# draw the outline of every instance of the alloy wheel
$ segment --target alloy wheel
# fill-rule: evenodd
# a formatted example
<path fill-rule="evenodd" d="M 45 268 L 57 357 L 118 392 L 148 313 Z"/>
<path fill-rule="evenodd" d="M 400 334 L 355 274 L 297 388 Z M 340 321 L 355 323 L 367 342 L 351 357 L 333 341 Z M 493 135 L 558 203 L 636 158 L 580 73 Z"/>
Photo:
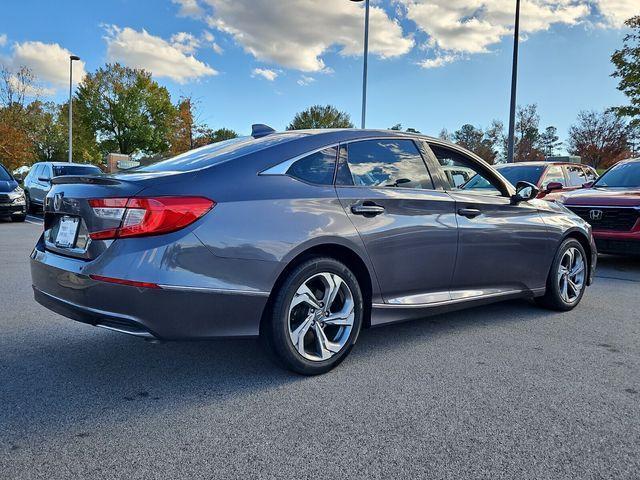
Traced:
<path fill-rule="evenodd" d="M 579 249 L 574 247 L 570 247 L 564 253 L 561 259 L 558 270 L 557 278 L 560 295 L 563 301 L 570 304 L 574 302 L 579 297 L 581 292 L 584 287 L 585 273 L 585 261 L 583 255 Z"/>
<path fill-rule="evenodd" d="M 344 279 L 337 274 L 328 272 L 321 272 L 313 275 L 305 280 L 296 291 L 288 308 L 288 318 L 289 336 L 294 347 L 301 356 L 308 360 L 315 361 L 327 360 L 340 352 L 347 342 L 352 330 L 355 318 L 353 294 Z"/>

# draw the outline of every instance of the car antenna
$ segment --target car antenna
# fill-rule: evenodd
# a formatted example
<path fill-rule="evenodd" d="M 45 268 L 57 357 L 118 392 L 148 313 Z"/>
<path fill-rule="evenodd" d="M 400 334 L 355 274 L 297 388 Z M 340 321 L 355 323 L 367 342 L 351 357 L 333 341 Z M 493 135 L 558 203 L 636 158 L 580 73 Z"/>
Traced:
<path fill-rule="evenodd" d="M 275 130 L 269 126 L 264 124 L 253 124 L 252 127 L 252 131 L 251 136 L 255 138 L 258 138 L 263 137 L 275 132 Z"/>

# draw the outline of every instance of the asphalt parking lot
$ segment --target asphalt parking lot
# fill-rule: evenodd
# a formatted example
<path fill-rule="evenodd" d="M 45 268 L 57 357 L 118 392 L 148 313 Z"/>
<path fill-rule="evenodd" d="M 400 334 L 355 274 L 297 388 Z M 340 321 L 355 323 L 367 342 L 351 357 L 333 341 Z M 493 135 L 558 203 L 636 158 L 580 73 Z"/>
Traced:
<path fill-rule="evenodd" d="M 640 467 L 640 261 L 601 257 L 598 277 L 576 310 L 562 314 L 541 310 L 526 301 L 513 301 L 365 332 L 352 353 L 338 369 L 321 377 L 305 378 L 276 369 L 262 354 L 253 340 L 153 344 L 73 322 L 44 309 L 32 300 L 28 256 L 42 226 L 26 223 L 0 223 L 0 479 L 39 478 L 399 478 L 638 479 Z"/>

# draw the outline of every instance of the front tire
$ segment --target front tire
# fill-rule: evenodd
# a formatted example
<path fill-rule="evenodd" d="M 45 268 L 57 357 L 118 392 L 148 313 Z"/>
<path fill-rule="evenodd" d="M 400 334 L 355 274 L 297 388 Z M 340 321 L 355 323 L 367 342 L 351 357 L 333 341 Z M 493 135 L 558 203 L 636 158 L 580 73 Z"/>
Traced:
<path fill-rule="evenodd" d="M 12 216 L 12 221 L 15 222 L 24 222 L 26 219 L 26 214 L 22 214 L 24 215 L 18 215 Z"/>
<path fill-rule="evenodd" d="M 327 372 L 343 361 L 355 343 L 362 325 L 363 315 L 363 297 L 356 277 L 346 265 L 334 259 L 326 257 L 318 257 L 306 261 L 295 268 L 287 277 L 277 291 L 261 332 L 262 341 L 276 361 L 285 368 L 304 375 L 315 375 Z"/>
<path fill-rule="evenodd" d="M 580 242 L 573 238 L 567 238 L 560 246 L 557 251 L 548 276 L 545 295 L 536 299 L 537 304 L 545 308 L 560 311 L 569 311 L 579 304 L 586 288 L 587 272 L 588 265 L 585 251 Z"/>

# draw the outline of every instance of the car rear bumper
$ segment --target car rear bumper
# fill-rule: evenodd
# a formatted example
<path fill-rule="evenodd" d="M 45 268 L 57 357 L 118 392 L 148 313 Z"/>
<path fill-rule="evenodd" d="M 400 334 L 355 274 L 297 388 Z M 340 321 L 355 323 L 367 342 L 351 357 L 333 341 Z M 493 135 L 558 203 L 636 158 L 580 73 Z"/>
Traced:
<path fill-rule="evenodd" d="M 87 263 L 81 260 L 69 258 L 36 248 L 32 253 L 30 263 L 35 300 L 50 310 L 77 321 L 138 336 L 166 340 L 197 339 L 254 336 L 258 335 L 261 316 L 268 299 L 268 293 L 174 286 L 165 285 L 160 288 L 145 288 L 101 282 L 92 279 L 82 272 Z"/>
<path fill-rule="evenodd" d="M 0 217 L 12 216 L 19 215 L 26 215 L 26 208 L 24 204 L 11 204 L 7 205 L 3 204 L 0 205 Z"/>

